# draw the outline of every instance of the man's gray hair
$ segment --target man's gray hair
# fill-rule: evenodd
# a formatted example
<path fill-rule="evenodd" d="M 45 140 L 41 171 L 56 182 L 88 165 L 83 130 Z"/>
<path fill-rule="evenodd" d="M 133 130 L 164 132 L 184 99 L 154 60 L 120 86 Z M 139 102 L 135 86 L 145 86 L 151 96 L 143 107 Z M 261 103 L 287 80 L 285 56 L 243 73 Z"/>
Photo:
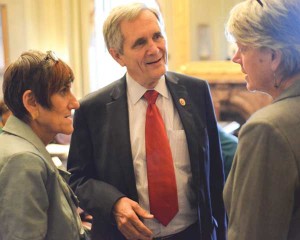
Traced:
<path fill-rule="evenodd" d="M 123 52 L 123 48 L 124 38 L 121 31 L 121 22 L 125 20 L 129 21 L 133 20 L 138 17 L 141 12 L 147 10 L 151 11 L 157 18 L 161 26 L 161 30 L 164 31 L 164 23 L 161 14 L 157 9 L 149 7 L 143 3 L 133 3 L 129 4 L 123 5 L 113 8 L 104 23 L 103 28 L 103 34 L 107 49 L 113 48 L 117 50 L 121 55 Z M 163 31 L 162 33 L 164 36 L 165 34 Z"/>

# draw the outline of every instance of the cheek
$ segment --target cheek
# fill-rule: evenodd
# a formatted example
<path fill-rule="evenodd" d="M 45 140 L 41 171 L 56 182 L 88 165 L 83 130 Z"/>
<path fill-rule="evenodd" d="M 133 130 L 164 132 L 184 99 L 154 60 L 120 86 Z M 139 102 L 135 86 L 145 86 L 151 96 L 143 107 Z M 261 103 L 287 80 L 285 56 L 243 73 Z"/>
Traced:
<path fill-rule="evenodd" d="M 260 67 L 264 62 L 265 61 L 261 58 L 255 59 L 256 58 L 252 59 L 254 58 L 248 59 L 249 58 L 244 58 L 243 61 L 243 67 L 247 70 L 253 72 L 251 73 L 255 73 Z"/>
<path fill-rule="evenodd" d="M 258 59 L 258 63 L 261 64 L 265 64 L 266 63 L 266 59 L 262 58 L 264 57 L 259 57 Z"/>

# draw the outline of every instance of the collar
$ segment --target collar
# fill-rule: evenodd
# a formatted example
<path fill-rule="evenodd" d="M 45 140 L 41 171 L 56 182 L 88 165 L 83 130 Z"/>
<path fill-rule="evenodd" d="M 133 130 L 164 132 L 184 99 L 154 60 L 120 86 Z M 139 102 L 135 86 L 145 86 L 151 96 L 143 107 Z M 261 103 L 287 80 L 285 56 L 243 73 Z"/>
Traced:
<path fill-rule="evenodd" d="M 20 137 L 31 143 L 39 152 L 43 154 L 46 158 L 52 162 L 51 157 L 47 150 L 46 151 L 46 147 L 39 137 L 36 135 L 29 125 L 22 121 L 18 118 L 13 115 L 11 115 L 8 119 L 4 127 L 3 126 L 3 131 Z"/>
<path fill-rule="evenodd" d="M 127 73 L 126 72 L 126 76 L 127 90 L 128 96 L 130 100 L 133 104 L 136 104 L 143 96 L 146 91 L 149 90 L 141 85 L 136 81 Z M 168 89 L 166 84 L 165 75 L 163 75 L 158 82 L 159 83 L 155 86 L 154 90 L 156 90 L 162 97 L 169 98 L 169 96 Z"/>
<path fill-rule="evenodd" d="M 292 85 L 287 88 L 279 95 L 277 99 L 274 100 L 274 102 L 277 102 L 287 98 L 300 96 L 300 79 L 296 79 L 296 80 Z"/>

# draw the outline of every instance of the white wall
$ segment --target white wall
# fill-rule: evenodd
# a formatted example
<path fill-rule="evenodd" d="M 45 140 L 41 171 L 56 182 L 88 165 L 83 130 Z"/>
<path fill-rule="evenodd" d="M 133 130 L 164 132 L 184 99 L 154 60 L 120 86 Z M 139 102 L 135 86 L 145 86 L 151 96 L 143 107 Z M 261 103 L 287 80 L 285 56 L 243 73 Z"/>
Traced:
<path fill-rule="evenodd" d="M 210 58 L 206 60 L 225 60 L 227 56 L 227 48 L 228 44 L 224 34 L 224 25 L 227 19 L 230 10 L 236 3 L 242 0 L 156 0 L 159 2 L 165 21 L 168 38 L 169 48 L 169 66 L 170 70 L 178 70 L 183 65 L 191 61 L 200 61 L 199 46 L 203 40 L 203 36 L 199 36 L 198 27 L 200 25 L 207 25 L 209 29 L 204 37 L 208 40 Z"/>
<path fill-rule="evenodd" d="M 198 50 L 202 40 L 199 35 L 197 27 L 201 24 L 204 24 L 209 26 L 210 31 L 208 32 L 210 35 L 209 37 L 211 41 L 211 60 L 225 60 L 227 56 L 227 48 L 228 44 L 224 34 L 224 27 L 230 10 L 236 3 L 242 1 L 240 0 L 190 0 L 191 18 L 190 22 L 191 36 L 191 61 L 200 61 Z"/>

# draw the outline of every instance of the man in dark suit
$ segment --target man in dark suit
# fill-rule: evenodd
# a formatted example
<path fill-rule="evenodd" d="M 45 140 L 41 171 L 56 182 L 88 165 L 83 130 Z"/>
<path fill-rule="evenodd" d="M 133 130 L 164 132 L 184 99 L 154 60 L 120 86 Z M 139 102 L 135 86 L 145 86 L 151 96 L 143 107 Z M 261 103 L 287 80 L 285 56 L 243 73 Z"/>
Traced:
<path fill-rule="evenodd" d="M 153 239 L 222 240 L 226 239 L 226 220 L 222 196 L 224 174 L 217 126 L 208 85 L 205 81 L 167 71 L 167 49 L 163 23 L 159 12 L 142 4 L 131 4 L 114 9 L 105 22 L 103 30 L 107 48 L 114 59 L 122 66 L 127 68 L 126 75 L 108 86 L 89 95 L 81 101 L 81 108 L 75 112 L 74 127 L 68 161 L 68 168 L 71 173 L 70 183 L 80 201 L 80 206 L 93 216 L 92 239 L 121 239 Z M 176 178 L 176 202 L 178 206 L 174 216 L 165 224 L 151 209 L 148 185 L 151 178 L 148 172 L 148 150 L 145 146 L 147 141 L 145 132 L 147 104 L 144 94 L 150 89 L 159 92 L 156 102 L 166 131 Z M 159 212 L 164 213 L 168 211 L 163 209 Z"/>

